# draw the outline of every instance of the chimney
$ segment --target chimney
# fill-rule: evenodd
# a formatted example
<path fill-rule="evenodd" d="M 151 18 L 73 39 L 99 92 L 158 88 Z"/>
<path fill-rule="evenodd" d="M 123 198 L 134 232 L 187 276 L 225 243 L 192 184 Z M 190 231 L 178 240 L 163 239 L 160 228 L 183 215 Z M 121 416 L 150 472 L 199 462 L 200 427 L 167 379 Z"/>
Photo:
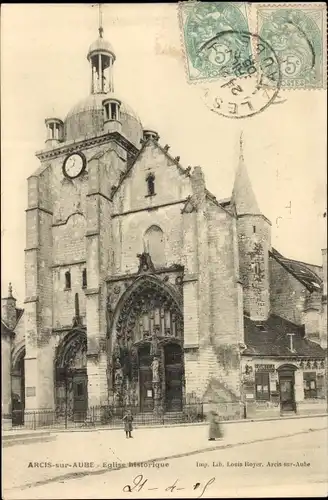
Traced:
<path fill-rule="evenodd" d="M 16 299 L 13 297 L 12 292 L 12 287 L 11 283 L 9 283 L 8 292 L 8 297 L 4 298 L 3 297 L 1 301 L 2 309 L 2 318 L 8 327 L 12 330 L 15 328 L 17 320 L 16 317 Z"/>
<path fill-rule="evenodd" d="M 320 337 L 321 309 L 322 309 L 321 304 L 322 299 L 321 296 L 321 292 L 314 291 L 308 294 L 305 300 L 303 315 L 303 320 L 305 327 L 305 337 L 313 342 L 320 343 Z"/>
<path fill-rule="evenodd" d="M 295 334 L 293 333 L 287 333 L 287 335 L 289 338 L 289 348 L 291 352 L 295 352 L 293 341 L 293 338 Z"/>

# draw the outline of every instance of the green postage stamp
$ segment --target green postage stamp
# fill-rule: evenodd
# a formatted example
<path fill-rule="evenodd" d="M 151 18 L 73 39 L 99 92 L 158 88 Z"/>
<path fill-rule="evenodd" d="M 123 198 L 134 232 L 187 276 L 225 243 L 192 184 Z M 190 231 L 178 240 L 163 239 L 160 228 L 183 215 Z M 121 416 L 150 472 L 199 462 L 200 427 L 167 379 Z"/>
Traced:
<path fill-rule="evenodd" d="M 258 33 L 274 50 L 280 63 L 281 77 L 281 88 L 310 89 L 321 88 L 325 87 L 326 63 L 326 4 L 282 4 L 256 4 Z"/>
<path fill-rule="evenodd" d="M 324 3 L 313 4 L 309 3 L 290 4 L 278 3 L 267 4 L 216 2 L 181 2 L 179 6 L 179 19 L 188 79 L 190 83 L 217 80 L 221 77 L 235 74 L 233 67 L 236 58 L 244 61 L 249 57 L 253 57 L 259 65 L 272 54 L 279 64 L 280 84 L 281 89 L 317 89 L 324 88 L 326 84 L 326 7 Z M 252 43 L 238 45 L 240 38 L 236 34 L 249 34 L 250 38 L 257 37 L 265 50 L 255 50 Z M 228 36 L 221 36 L 228 33 L 234 34 L 227 45 Z"/>
<path fill-rule="evenodd" d="M 229 72 L 230 68 L 233 63 L 233 55 L 236 47 L 231 48 L 228 44 L 221 41 L 212 44 L 209 50 L 204 51 L 203 48 L 212 40 L 214 41 L 218 35 L 227 32 L 250 32 L 248 20 L 246 3 L 212 2 L 184 2 L 179 4 L 179 19 L 185 54 L 188 78 L 190 82 L 200 82 L 206 80 L 216 79 L 222 75 L 222 71 Z M 244 50 L 250 50 L 248 45 Z"/>

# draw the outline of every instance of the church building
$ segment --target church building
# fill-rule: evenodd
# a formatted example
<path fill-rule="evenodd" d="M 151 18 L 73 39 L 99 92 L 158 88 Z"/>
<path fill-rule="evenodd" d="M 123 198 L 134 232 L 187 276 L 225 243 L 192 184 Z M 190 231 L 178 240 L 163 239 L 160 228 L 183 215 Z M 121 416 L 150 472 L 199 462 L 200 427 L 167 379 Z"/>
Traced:
<path fill-rule="evenodd" d="M 114 90 L 115 51 L 99 29 L 99 38 L 88 48 L 87 59 L 90 69 L 90 95 L 72 107 L 63 121 L 57 116 L 45 119 L 47 138 L 44 149 L 36 153 L 41 165 L 28 179 L 28 205 L 26 211 L 25 288 L 24 310 L 17 310 L 12 292 L 2 301 L 3 315 L 1 338 L 7 347 L 1 354 L 7 359 L 6 393 L 7 415 L 18 399 L 26 414 L 33 410 L 54 412 L 56 418 L 86 416 L 91 408 L 132 406 L 137 413 L 180 412 L 191 402 L 222 402 L 234 412 L 241 405 L 250 415 L 323 410 L 326 406 L 327 298 L 327 266 L 325 249 L 322 265 L 315 266 L 286 258 L 271 246 L 271 223 L 260 211 L 248 176 L 241 143 L 238 165 L 230 167 L 237 171 L 231 198 L 219 201 L 207 188 L 202 170 L 199 166 L 185 168 L 170 154 L 168 145 L 162 145 L 157 131 L 144 128 L 137 114 Z"/>

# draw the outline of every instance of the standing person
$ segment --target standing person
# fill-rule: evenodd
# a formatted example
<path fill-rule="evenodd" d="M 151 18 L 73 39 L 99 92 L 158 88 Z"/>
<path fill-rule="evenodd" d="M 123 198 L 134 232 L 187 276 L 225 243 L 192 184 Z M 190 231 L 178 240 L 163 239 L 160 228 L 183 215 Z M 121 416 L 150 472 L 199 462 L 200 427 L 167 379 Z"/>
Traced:
<path fill-rule="evenodd" d="M 223 433 L 221 427 L 219 419 L 219 415 L 215 409 L 211 408 L 209 412 L 209 435 L 208 440 L 212 440 L 211 441 L 222 438 L 223 437 Z"/>
<path fill-rule="evenodd" d="M 132 425 L 133 419 L 133 417 L 130 410 L 128 410 L 124 416 L 123 419 L 124 425 L 124 429 L 126 434 L 126 438 L 132 438 L 132 437 L 131 433 L 133 429 Z"/>

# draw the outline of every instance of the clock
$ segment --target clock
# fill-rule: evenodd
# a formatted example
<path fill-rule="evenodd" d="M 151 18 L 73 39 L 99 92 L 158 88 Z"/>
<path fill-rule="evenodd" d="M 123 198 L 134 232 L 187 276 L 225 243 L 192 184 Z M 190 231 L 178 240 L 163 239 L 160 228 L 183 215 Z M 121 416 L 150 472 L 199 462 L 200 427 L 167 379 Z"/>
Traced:
<path fill-rule="evenodd" d="M 71 179 L 77 178 L 84 171 L 86 167 L 86 159 L 84 155 L 80 153 L 73 153 L 65 158 L 63 165 L 63 174 L 67 177 Z"/>

